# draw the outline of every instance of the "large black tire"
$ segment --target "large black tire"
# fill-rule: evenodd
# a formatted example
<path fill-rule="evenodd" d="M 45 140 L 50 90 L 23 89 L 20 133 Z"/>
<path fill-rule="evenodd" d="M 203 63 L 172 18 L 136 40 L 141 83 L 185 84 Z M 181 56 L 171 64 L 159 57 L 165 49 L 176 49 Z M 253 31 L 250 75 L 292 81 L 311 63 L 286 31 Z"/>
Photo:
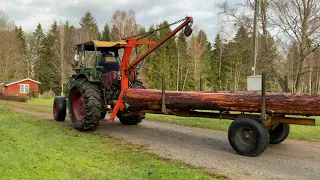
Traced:
<path fill-rule="evenodd" d="M 284 124 L 280 123 L 276 128 L 270 131 L 269 130 L 270 138 L 270 144 L 278 144 L 284 141 L 288 136 L 290 132 L 290 125 L 288 124 Z"/>
<path fill-rule="evenodd" d="M 137 125 L 143 121 L 141 120 L 145 118 L 145 113 L 138 112 L 134 112 L 126 113 L 124 116 L 120 111 L 117 115 L 119 119 L 120 122 L 126 125 Z M 132 84 L 132 88 L 141 89 L 145 89 L 142 82 L 138 79 L 136 79 Z"/>
<path fill-rule="evenodd" d="M 53 111 L 54 119 L 57 121 L 64 121 L 66 116 L 66 100 L 64 96 L 56 96 L 54 99 L 53 107 Z"/>
<path fill-rule="evenodd" d="M 270 138 L 269 133 L 263 122 L 256 118 L 246 117 L 242 117 L 238 118 L 231 124 L 229 128 L 228 135 L 229 142 L 233 149 L 240 154 L 246 156 L 254 157 L 259 155 L 263 152 L 264 152 L 267 147 L 269 143 Z"/>
<path fill-rule="evenodd" d="M 106 107 L 104 107 L 102 113 L 101 117 L 102 117 L 103 120 L 106 116 L 107 112 Z"/>
<path fill-rule="evenodd" d="M 104 109 L 105 106 L 104 103 L 102 90 L 100 89 L 98 85 L 90 82 L 85 79 L 78 79 L 74 81 L 74 86 L 71 90 L 69 96 L 70 107 L 69 109 L 73 126 L 80 131 L 90 131 L 95 130 L 98 125 L 100 120 L 103 119 Z"/>
<path fill-rule="evenodd" d="M 143 115 L 138 113 L 134 113 L 127 115 L 123 115 L 119 113 L 118 116 L 120 122 L 126 125 L 137 125 L 143 121 L 141 120 L 145 117 Z"/>

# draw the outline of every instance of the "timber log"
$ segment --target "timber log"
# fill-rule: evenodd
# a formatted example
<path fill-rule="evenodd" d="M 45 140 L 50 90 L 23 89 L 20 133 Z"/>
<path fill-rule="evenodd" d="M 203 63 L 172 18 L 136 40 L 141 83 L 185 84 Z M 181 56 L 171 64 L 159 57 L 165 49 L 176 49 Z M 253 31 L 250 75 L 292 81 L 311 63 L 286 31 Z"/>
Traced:
<path fill-rule="evenodd" d="M 169 91 L 165 91 L 165 104 L 167 109 L 183 111 L 198 110 L 204 110 L 231 111 L 247 112 L 258 113 L 261 111 L 261 92 L 189 92 Z M 320 96 L 316 95 L 281 93 L 267 93 L 265 98 L 267 114 L 279 114 L 302 115 L 309 116 L 314 115 L 320 115 Z M 162 91 L 147 89 L 126 89 L 124 92 L 123 101 L 126 105 L 126 110 L 133 112 L 133 111 L 152 110 L 161 110 L 162 102 Z"/>

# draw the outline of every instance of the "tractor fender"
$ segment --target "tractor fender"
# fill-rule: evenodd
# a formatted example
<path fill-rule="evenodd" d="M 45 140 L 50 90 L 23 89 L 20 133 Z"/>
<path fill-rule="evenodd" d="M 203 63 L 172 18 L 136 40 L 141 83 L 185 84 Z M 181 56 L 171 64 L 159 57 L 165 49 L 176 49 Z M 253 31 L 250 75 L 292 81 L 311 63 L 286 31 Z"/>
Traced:
<path fill-rule="evenodd" d="M 73 83 L 74 82 L 78 79 L 84 79 L 90 82 L 100 85 L 102 85 L 101 79 L 100 78 L 96 79 L 93 79 L 89 77 L 86 73 L 83 73 L 75 75 L 73 77 Z M 71 90 L 74 88 L 75 85 L 76 84 L 72 83 L 70 87 L 70 91 Z"/>
<path fill-rule="evenodd" d="M 82 78 L 83 79 L 85 79 L 90 82 L 97 83 L 101 83 L 101 79 L 99 75 L 97 78 L 92 77 L 94 76 L 89 76 L 89 75 L 85 73 L 80 73 L 82 74 L 78 74 L 74 79 L 74 80 Z"/>
<path fill-rule="evenodd" d="M 68 91 L 69 91 L 68 95 L 70 92 L 71 91 L 72 91 L 75 86 L 75 83 L 74 82 L 79 79 L 84 79 L 88 81 L 89 80 L 88 76 L 84 73 L 80 73 L 82 74 L 75 74 L 71 75 L 72 79 L 68 80 L 70 81 L 68 88 L 69 86 Z"/>
<path fill-rule="evenodd" d="M 80 79 L 85 79 L 89 81 L 89 76 L 88 78 L 87 74 L 83 73 L 79 74 L 77 74 L 74 79 L 75 80 L 82 78 Z"/>

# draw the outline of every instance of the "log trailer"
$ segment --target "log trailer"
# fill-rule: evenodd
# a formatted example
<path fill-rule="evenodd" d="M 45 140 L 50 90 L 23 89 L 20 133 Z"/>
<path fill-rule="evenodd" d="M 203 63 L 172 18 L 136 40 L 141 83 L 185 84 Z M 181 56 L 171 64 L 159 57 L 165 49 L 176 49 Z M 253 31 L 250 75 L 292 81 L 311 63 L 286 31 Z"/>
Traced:
<path fill-rule="evenodd" d="M 107 105 L 111 106 L 109 122 L 113 122 L 117 116 L 122 124 L 137 125 L 144 117 L 145 113 L 165 114 L 172 115 L 190 117 L 200 117 L 226 119 L 234 120 L 230 126 L 228 132 L 229 143 L 236 152 L 245 156 L 257 156 L 265 151 L 269 143 L 272 144 L 278 144 L 285 140 L 289 134 L 290 128 L 289 124 L 308 125 L 315 126 L 315 119 L 305 117 L 320 115 L 320 96 L 312 95 L 281 93 L 265 93 L 265 75 L 262 79 L 262 92 L 189 92 L 167 91 L 166 92 L 164 78 L 162 82 L 162 90 L 157 90 L 145 89 L 142 85 L 138 77 L 137 66 L 142 60 L 182 29 L 186 36 L 190 36 L 192 32 L 193 17 L 187 17 L 170 25 L 180 23 L 180 25 L 159 42 L 141 40 L 153 32 L 149 32 L 142 35 L 125 38 L 124 41 L 118 42 L 91 41 L 77 45 L 76 49 L 80 57 L 78 60 L 78 65 L 74 70 L 76 73 L 70 76 L 68 83 L 66 96 L 58 96 L 54 98 L 53 112 L 55 120 L 60 121 L 64 121 L 66 116 L 66 108 L 68 108 L 72 122 L 75 128 L 81 131 L 86 131 L 93 130 L 99 125 L 99 121 L 105 117 L 107 110 Z M 117 57 L 120 49 L 124 50 L 119 73 L 119 79 L 114 81 L 111 88 L 107 89 L 103 86 L 101 68 L 98 64 L 98 52 L 103 51 L 112 51 Z M 96 56 L 95 66 L 89 67 L 84 65 L 84 55 L 86 51 L 90 51 L 95 52 Z M 151 45 L 151 48 L 138 57 L 130 61 L 132 57 L 133 49 L 141 45 Z"/>

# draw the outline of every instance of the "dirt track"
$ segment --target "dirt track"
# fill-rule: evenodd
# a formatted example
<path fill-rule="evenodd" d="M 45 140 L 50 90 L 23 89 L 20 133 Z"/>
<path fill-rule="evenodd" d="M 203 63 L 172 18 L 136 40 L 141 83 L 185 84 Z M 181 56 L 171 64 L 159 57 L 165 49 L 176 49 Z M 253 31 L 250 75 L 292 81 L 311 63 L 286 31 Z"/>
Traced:
<path fill-rule="evenodd" d="M 124 126 L 117 121 L 111 124 L 103 121 L 99 127 L 94 133 L 98 133 L 116 138 L 120 138 L 127 142 L 141 144 L 147 147 L 151 151 L 163 157 L 181 160 L 187 163 L 198 166 L 207 168 L 217 173 L 225 174 L 232 179 L 313 179 L 317 180 L 320 179 L 320 143 L 314 142 L 299 141 L 293 140 L 287 140 L 281 144 L 277 145 L 270 145 L 266 151 L 258 157 L 251 158 L 237 155 L 229 145 L 227 137 L 227 133 L 219 131 L 198 128 L 194 128 L 168 124 L 144 120 L 139 126 Z M 11 110 L 38 116 L 42 118 L 52 119 L 52 115 L 48 114 L 30 111 L 11 107 Z M 71 127 L 71 123 L 68 119 L 64 124 Z"/>

